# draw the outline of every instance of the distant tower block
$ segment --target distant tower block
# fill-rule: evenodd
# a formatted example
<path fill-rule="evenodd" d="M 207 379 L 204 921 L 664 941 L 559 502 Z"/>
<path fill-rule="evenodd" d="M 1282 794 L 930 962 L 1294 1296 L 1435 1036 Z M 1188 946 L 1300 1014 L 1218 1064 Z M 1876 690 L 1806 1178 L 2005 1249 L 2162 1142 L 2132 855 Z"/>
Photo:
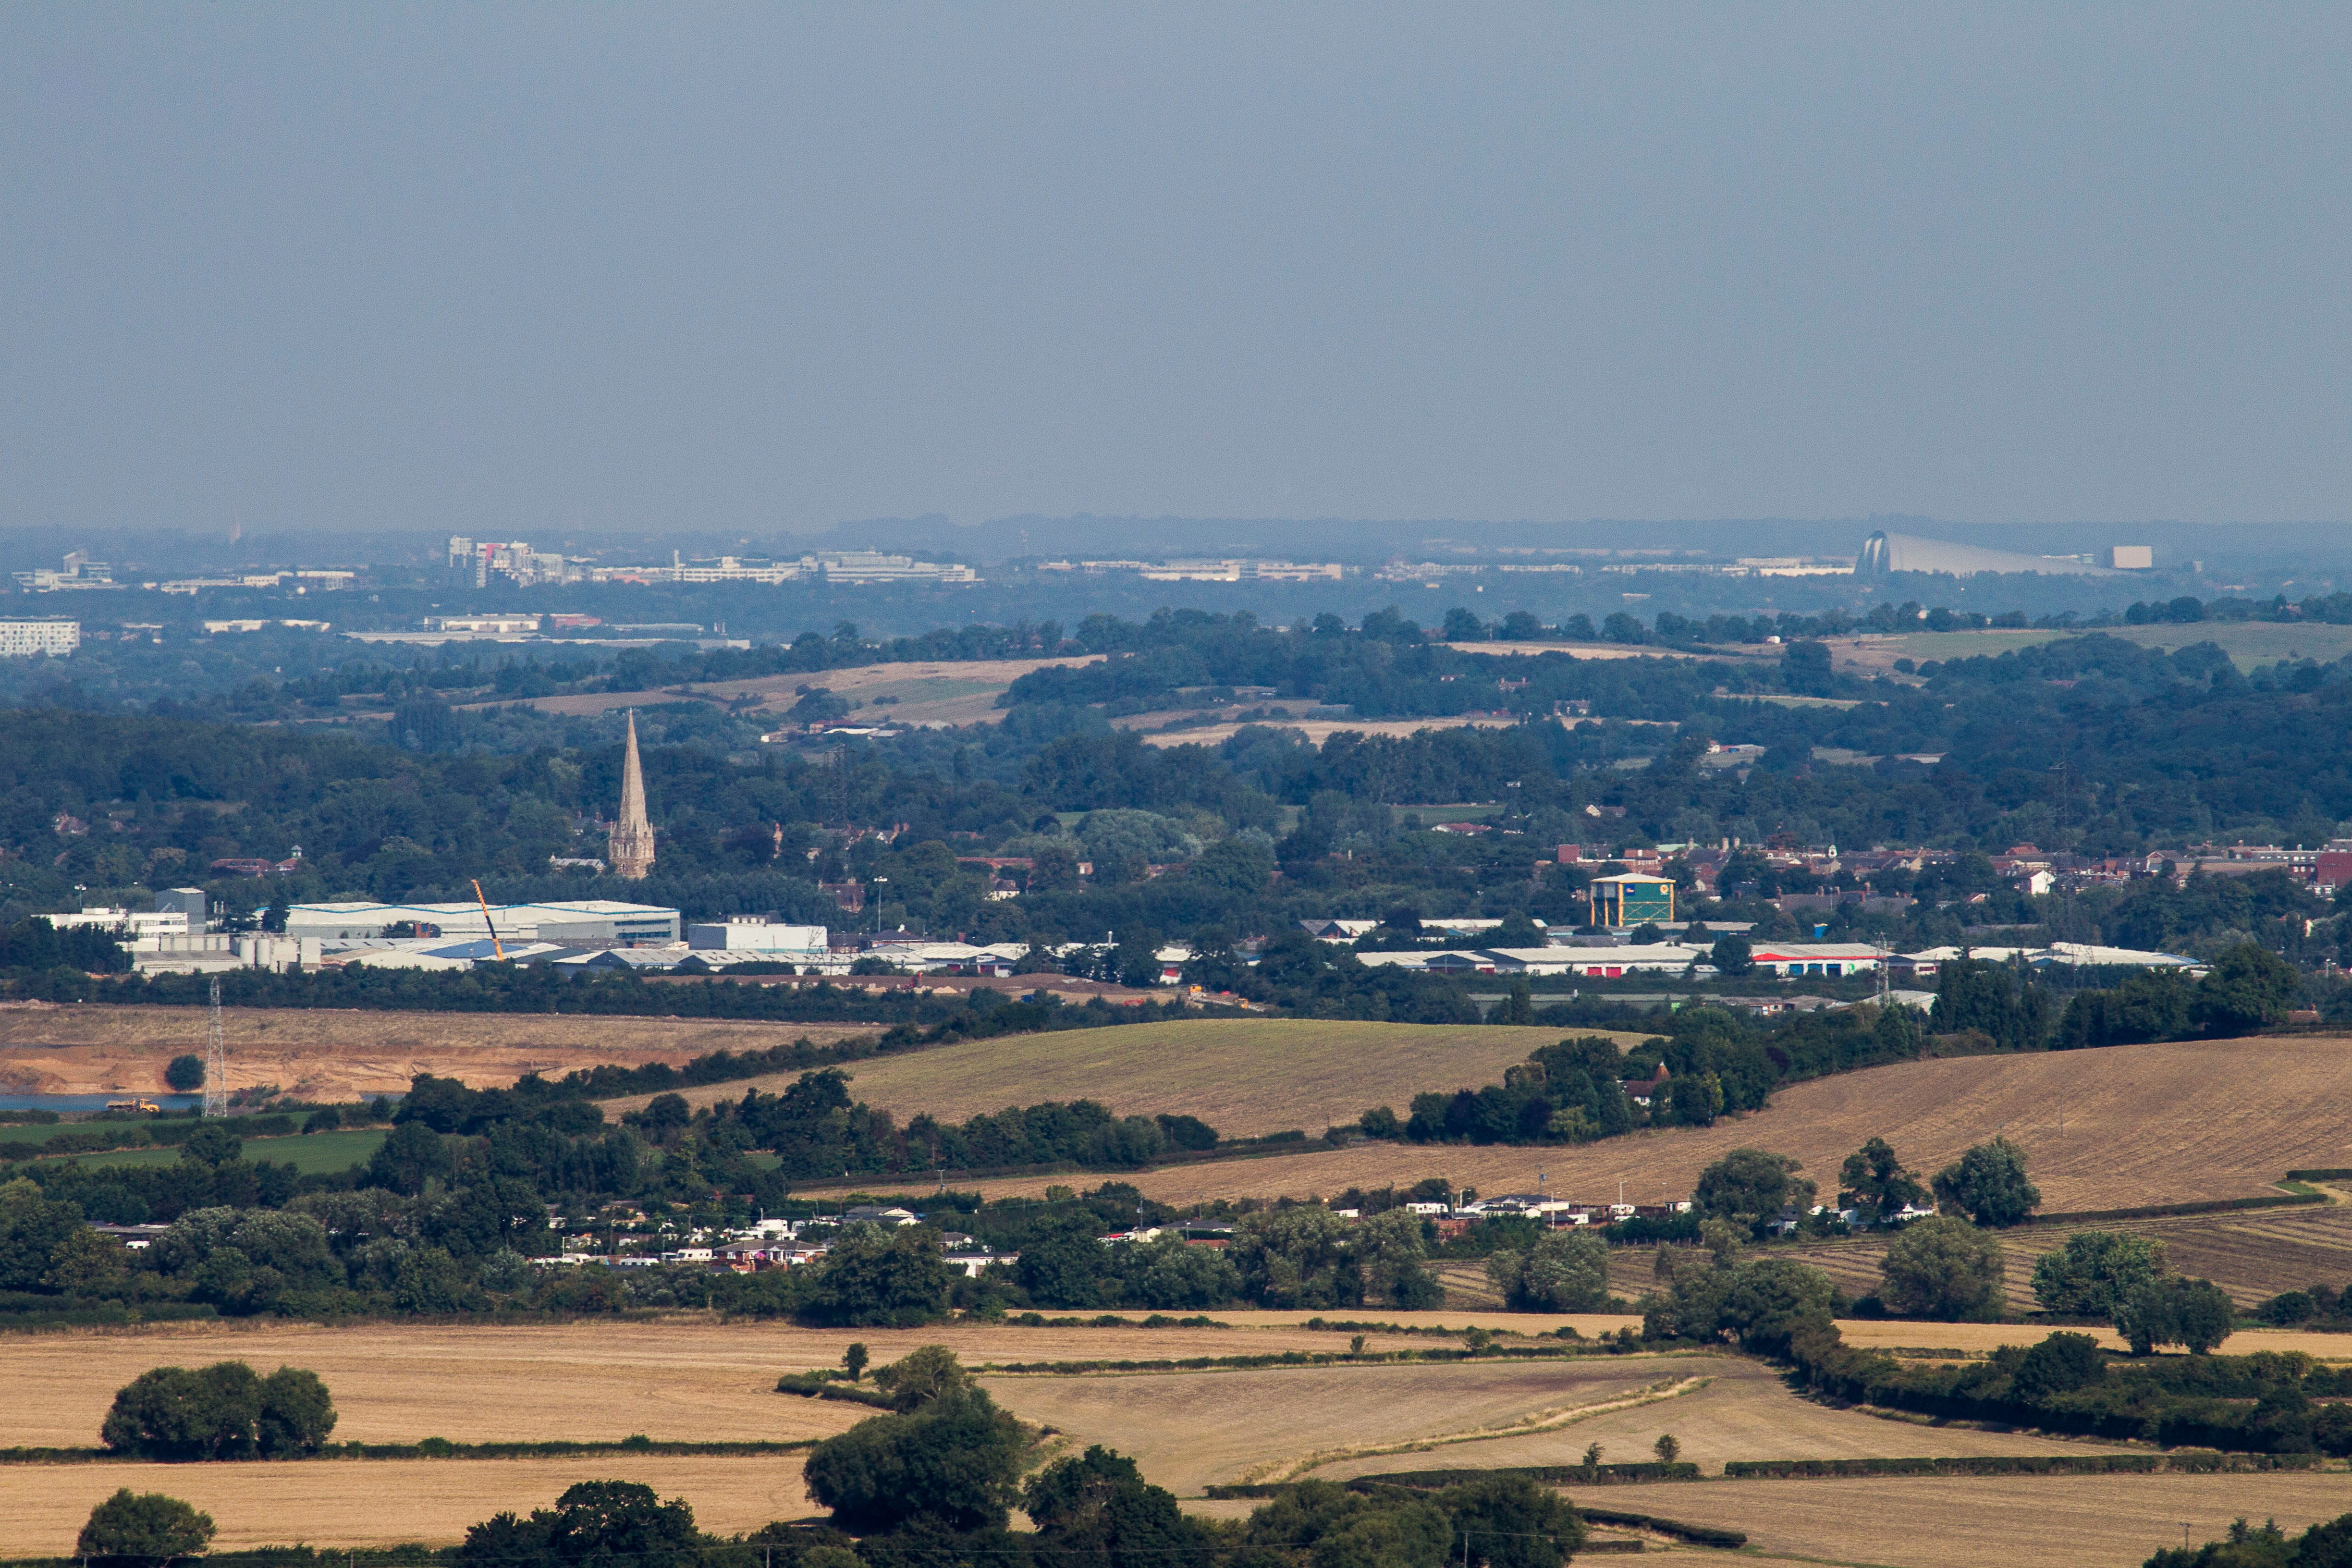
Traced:
<path fill-rule="evenodd" d="M 633 710 L 629 716 L 620 810 L 608 841 L 608 858 L 612 873 L 623 879 L 635 880 L 646 879 L 656 858 L 654 835 L 646 817 L 645 794 Z"/>

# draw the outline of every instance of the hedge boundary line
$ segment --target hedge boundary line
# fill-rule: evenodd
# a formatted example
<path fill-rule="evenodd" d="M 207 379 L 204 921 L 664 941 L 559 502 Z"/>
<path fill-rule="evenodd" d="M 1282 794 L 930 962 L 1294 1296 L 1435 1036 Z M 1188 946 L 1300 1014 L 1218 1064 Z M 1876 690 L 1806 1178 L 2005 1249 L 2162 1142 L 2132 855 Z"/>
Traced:
<path fill-rule="evenodd" d="M 2190 1450 L 2171 1454 L 2133 1454 L 2075 1456 L 1999 1456 L 1727 1461 L 1723 1471 L 1726 1479 L 1831 1479 L 1927 1476 L 1974 1477 L 2023 1475 L 2173 1474 L 2242 1473 L 2319 1468 L 2323 1463 L 2320 1454 L 2227 1454 L 2217 1451 Z"/>
<path fill-rule="evenodd" d="M 1571 1504 L 1579 1515 L 1593 1523 L 1649 1530 L 1703 1546 L 1734 1550 L 1746 1546 L 1748 1538 L 1743 1531 L 1686 1522 L 1660 1516 L 1583 1507 Z"/>
<path fill-rule="evenodd" d="M 1138 1360 L 1093 1360 L 986 1363 L 976 1369 L 988 1374 L 1045 1374 L 1073 1375 L 1095 1373 L 1265 1369 L 1269 1368 L 1447 1363 L 1474 1360 L 1560 1359 L 1622 1353 L 1613 1348 L 1602 1349 L 1596 1341 L 1578 1345 L 1487 1346 L 1484 1351 L 1438 1349 L 1363 1352 L 1293 1351 L 1250 1355 Z"/>
<path fill-rule="evenodd" d="M 350 1442 L 323 1444 L 316 1452 L 275 1459 L 197 1460 L 189 1463 L 227 1465 L 295 1463 L 331 1460 L 495 1459 L 577 1457 L 614 1454 L 677 1456 L 754 1456 L 801 1451 L 812 1447 L 818 1439 L 716 1441 L 628 1439 L 608 1441 L 552 1440 L 461 1443 L 428 1437 L 414 1444 Z M 105 1463 L 152 1464 L 153 1458 L 140 1454 L 93 1447 L 19 1447 L 0 1449 L 0 1465 L 45 1465 Z"/>
<path fill-rule="evenodd" d="M 1540 1485 L 1620 1484 L 1656 1480 L 1696 1481 L 1703 1479 L 1696 1463 L 1647 1461 L 1598 1466 L 1552 1466 L 1461 1468 L 1370 1473 L 1351 1478 L 1341 1484 L 1349 1489 L 1363 1491 L 1381 1485 L 1415 1489 L 1433 1489 L 1498 1477 L 1526 1477 Z M 1203 1496 L 1214 1500 L 1260 1500 L 1281 1497 L 1296 1489 L 1299 1481 L 1213 1484 L 1204 1488 Z"/>
<path fill-rule="evenodd" d="M 774 1392 L 817 1399 L 851 1403 L 888 1410 L 896 1410 L 894 1399 L 869 1385 L 839 1382 L 826 1373 L 787 1373 L 779 1378 Z"/>
<path fill-rule="evenodd" d="M 2032 1215 L 2020 1222 L 2020 1226 L 2095 1223 L 2117 1220 L 2188 1216 L 2196 1215 L 2324 1204 L 2329 1201 L 2323 1194 L 2295 1194 L 2244 1197 L 2107 1210 Z M 2286 1172 L 2284 1179 L 2295 1180 L 2309 1179 L 2311 1173 Z"/>

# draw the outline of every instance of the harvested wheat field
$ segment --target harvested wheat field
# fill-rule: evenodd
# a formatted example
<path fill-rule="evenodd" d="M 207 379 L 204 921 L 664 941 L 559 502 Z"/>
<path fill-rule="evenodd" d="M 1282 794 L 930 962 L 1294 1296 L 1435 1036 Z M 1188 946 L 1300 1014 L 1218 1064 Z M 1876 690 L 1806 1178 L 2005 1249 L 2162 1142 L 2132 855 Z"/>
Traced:
<path fill-rule="evenodd" d="M 2352 1279 L 2352 1205 L 2340 1204 L 2173 1217 L 2027 1226 L 2001 1232 L 2007 1290 L 2012 1309 L 2032 1310 L 2032 1273 L 2040 1257 L 2063 1248 L 2068 1237 L 2084 1229 L 2127 1231 L 2163 1242 L 2173 1268 L 2189 1277 L 2211 1279 L 2242 1307 L 2251 1307 L 2282 1291 L 2323 1282 L 2340 1289 Z M 1889 1242 L 1885 1237 L 1864 1237 L 1790 1249 L 1785 1254 L 1822 1269 L 1852 1295 L 1877 1290 L 1880 1261 Z M 1644 1247 L 1612 1258 L 1612 1287 L 1622 1291 L 1636 1274 L 1646 1279 L 1654 1254 Z"/>
<path fill-rule="evenodd" d="M 1660 1434 L 1671 1433 L 1681 1444 L 1681 1457 L 1714 1475 L 1730 1459 L 2050 1455 L 2126 1451 L 2126 1446 L 1947 1426 L 1931 1427 L 1810 1403 L 1789 1390 L 1775 1369 L 1752 1360 L 1725 1355 L 1698 1357 L 1675 1363 L 1680 1375 L 1702 1378 L 1704 1384 L 1669 1398 L 1597 1414 L 1555 1431 L 1449 1445 L 1410 1457 L 1353 1458 L 1314 1468 L 1316 1477 L 1335 1479 L 1386 1470 L 1440 1468 L 1491 1468 L 1576 1464 L 1588 1444 L 1599 1442 L 1610 1461 L 1647 1460 Z M 1655 1511 L 1676 1512 L 1661 1501 Z"/>
<path fill-rule="evenodd" d="M 1226 1197 L 1324 1194 L 1437 1176 L 1488 1193 L 1535 1190 L 1538 1166 L 1549 1174 L 1546 1190 L 1561 1197 L 1614 1201 L 1621 1177 L 1628 1202 L 1686 1197 L 1705 1164 L 1734 1147 L 1752 1146 L 1797 1156 L 1813 1180 L 1833 1185 L 1841 1161 L 1872 1136 L 1885 1136 L 1912 1168 L 1934 1171 L 1974 1143 L 2003 1133 L 2025 1148 L 2047 1212 L 2093 1210 L 2264 1194 L 2286 1168 L 2352 1166 L 2352 1039 L 2302 1037 L 2123 1047 L 2100 1050 L 1930 1060 L 1871 1068 L 1783 1088 L 1767 1110 L 1703 1129 L 1666 1129 L 1566 1149 L 1361 1143 L 1337 1151 L 1174 1167 L 1129 1178 L 1151 1197 L 1179 1205 Z M 970 1183 L 995 1195 L 1040 1193 L 1052 1177 Z"/>
<path fill-rule="evenodd" d="M 802 1455 L 791 1453 L 759 1457 L 674 1457 L 623 1454 L 560 1459 L 347 1461 L 167 1465 L 0 1466 L 0 1555 L 68 1556 L 91 1508 L 121 1487 L 174 1495 L 214 1517 L 216 1549 L 303 1542 L 318 1548 L 457 1542 L 468 1526 L 503 1511 L 551 1506 L 568 1486 L 586 1480 L 634 1480 L 651 1486 L 665 1499 L 682 1497 L 692 1506 L 698 1526 L 720 1534 L 740 1534 L 769 1521 L 822 1513 L 808 1500 L 801 1479 Z"/>
<path fill-rule="evenodd" d="M 531 1014 L 482 1014 L 224 1008 L 230 1086 L 270 1084 L 307 1099 L 343 1100 L 404 1091 L 416 1072 L 457 1078 L 477 1088 L 509 1085 L 528 1071 L 556 1077 L 579 1068 L 663 1061 L 675 1066 L 718 1050 L 763 1049 L 803 1037 L 821 1043 L 874 1032 L 874 1025 L 788 1025 Z M 0 1007 L 0 1092 L 25 1093 L 160 1092 L 170 1058 L 205 1048 L 206 1017 L 202 1007 L 82 1005 L 27 1007 Z"/>
<path fill-rule="evenodd" d="M 902 662 L 697 684 L 664 689 L 562 696 L 466 705 L 469 707 L 530 706 L 545 711 L 588 716 L 622 708 L 653 707 L 691 699 L 730 705 L 743 699 L 755 700 L 744 711 L 774 714 L 793 706 L 803 688 L 817 685 L 850 700 L 854 707 L 872 709 L 859 721 L 928 726 L 998 722 L 1004 715 L 994 700 L 1017 679 L 1043 667 L 1083 667 L 1105 657 L 1096 654 L 1030 659 Z M 877 699 L 891 699 L 883 708 L 872 708 Z"/>
<path fill-rule="evenodd" d="M 836 1365 L 850 1341 L 864 1341 L 878 1364 L 927 1342 L 950 1345 L 969 1364 L 1085 1359 L 1159 1359 L 1346 1350 L 1348 1334 L 1287 1326 L 1296 1317 L 1254 1329 L 1066 1329 L 958 1323 L 917 1330 L 813 1330 L 693 1318 L 674 1321 L 515 1326 L 230 1324 L 0 1336 L 0 1447 L 91 1445 L 115 1390 L 152 1366 L 245 1360 L 266 1373 L 282 1363 L 313 1369 L 327 1382 L 338 1406 L 338 1439 L 404 1443 L 436 1436 L 459 1441 L 548 1439 L 615 1440 L 638 1432 L 660 1440 L 788 1439 L 829 1435 L 865 1415 L 865 1406 L 775 1394 L 780 1373 Z M 1370 1349 L 1423 1348 L 1430 1340 L 1373 1333 Z"/>
<path fill-rule="evenodd" d="M 991 1376 L 984 1384 L 1002 1404 L 1030 1422 L 1048 1424 L 1069 1435 L 1074 1447 L 1099 1442 L 1135 1458 L 1148 1479 L 1181 1495 L 1196 1495 L 1207 1484 L 1286 1478 L 1319 1459 L 1372 1448 L 1417 1448 L 1449 1438 L 1569 1423 L 1580 1411 L 1654 1396 L 1678 1382 L 1711 1372 L 1720 1358 L 1685 1354 L 1542 1361 L 1375 1365 L 1069 1377 Z"/>
<path fill-rule="evenodd" d="M 1496 1082 L 1507 1067 L 1561 1037 L 1556 1028 L 1254 1019 L 1190 1020 L 992 1038 L 849 1064 L 855 1097 L 904 1119 L 923 1111 L 947 1122 L 1044 1100 L 1095 1099 L 1119 1114 L 1192 1114 L 1233 1138 L 1298 1129 L 1318 1136 L 1332 1123 L 1352 1124 L 1369 1106 L 1402 1105 L 1431 1086 Z M 740 1097 L 748 1084 L 732 1082 L 687 1092 L 693 1104 Z M 751 1081 L 772 1092 L 793 1081 L 795 1073 Z M 1643 1037 L 1621 1035 L 1629 1046 Z"/>
<path fill-rule="evenodd" d="M 1750 1555 L 1897 1568 L 1979 1568 L 1995 1562 L 2008 1568 L 2127 1568 L 2165 1546 L 2179 1546 L 2185 1521 L 2195 1542 L 2218 1538 L 2239 1517 L 2273 1518 L 2290 1534 L 2352 1510 L 2352 1481 L 2338 1471 L 2210 1476 L 1965 1478 L 1720 1481 L 1696 1485 L 1571 1489 L 1571 1500 L 1596 1507 L 1632 1508 L 1748 1532 Z"/>

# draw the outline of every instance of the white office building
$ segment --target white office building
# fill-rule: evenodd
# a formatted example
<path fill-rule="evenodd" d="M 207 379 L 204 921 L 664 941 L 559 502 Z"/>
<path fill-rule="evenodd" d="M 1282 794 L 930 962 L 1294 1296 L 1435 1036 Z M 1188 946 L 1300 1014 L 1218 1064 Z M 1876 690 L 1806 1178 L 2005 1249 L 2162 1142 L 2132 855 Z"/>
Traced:
<path fill-rule="evenodd" d="M 628 946 L 672 944 L 680 941 L 681 915 L 676 909 L 598 900 L 489 906 L 486 922 L 482 907 L 473 902 L 401 904 L 340 902 L 290 905 L 285 927 L 287 936 L 336 941 L 365 940 L 382 936 L 388 927 L 404 923 L 436 930 L 442 937 L 487 937 L 493 933 L 504 942 L 614 943 Z"/>
<path fill-rule="evenodd" d="M 35 655 L 68 656 L 77 650 L 82 637 L 79 620 L 46 617 L 0 619 L 0 657 L 20 657 Z"/>
<path fill-rule="evenodd" d="M 815 962 L 828 956 L 828 931 L 827 927 L 772 923 L 763 917 L 733 917 L 724 921 L 690 923 L 686 929 L 687 942 L 689 950 L 768 956 L 789 962 Z"/>

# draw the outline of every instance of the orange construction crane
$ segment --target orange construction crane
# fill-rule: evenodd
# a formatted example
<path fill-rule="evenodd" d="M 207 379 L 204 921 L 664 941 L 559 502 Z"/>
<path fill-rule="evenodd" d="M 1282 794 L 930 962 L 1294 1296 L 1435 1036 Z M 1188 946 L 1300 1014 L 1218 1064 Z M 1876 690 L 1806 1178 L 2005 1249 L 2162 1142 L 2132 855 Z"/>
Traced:
<path fill-rule="evenodd" d="M 503 962 L 505 955 L 478 879 L 473 879 L 471 884 L 475 891 L 494 946 L 494 953 L 499 961 Z"/>

